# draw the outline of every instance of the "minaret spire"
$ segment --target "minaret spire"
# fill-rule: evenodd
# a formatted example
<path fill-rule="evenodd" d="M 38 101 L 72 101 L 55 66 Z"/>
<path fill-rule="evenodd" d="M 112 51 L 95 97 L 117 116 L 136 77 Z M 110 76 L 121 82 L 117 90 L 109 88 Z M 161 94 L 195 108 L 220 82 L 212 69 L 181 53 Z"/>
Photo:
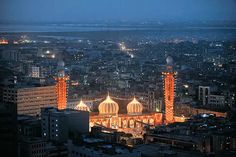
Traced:
<path fill-rule="evenodd" d="M 63 61 L 59 61 L 58 63 L 57 70 L 58 70 L 57 75 L 55 78 L 56 82 L 57 81 L 56 85 L 57 101 L 57 107 L 59 110 L 64 109 L 66 109 L 67 103 L 67 85 L 66 81 L 70 78 L 66 75 L 65 74 L 64 65 L 65 65 Z"/>
<path fill-rule="evenodd" d="M 176 72 L 173 71 L 173 60 L 171 56 L 168 56 L 166 60 L 167 64 L 167 67 L 165 72 L 162 72 L 162 73 L 164 76 L 164 89 L 165 107 L 165 119 L 166 123 L 170 123 L 174 122 L 174 94 L 175 78 Z"/>

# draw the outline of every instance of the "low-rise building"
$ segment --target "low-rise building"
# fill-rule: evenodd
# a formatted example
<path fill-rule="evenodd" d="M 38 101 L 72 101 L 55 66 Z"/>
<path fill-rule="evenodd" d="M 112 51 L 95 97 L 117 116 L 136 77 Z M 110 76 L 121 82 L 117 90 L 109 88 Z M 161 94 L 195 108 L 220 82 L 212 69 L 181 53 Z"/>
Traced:
<path fill-rule="evenodd" d="M 18 125 L 17 123 L 18 129 L 18 134 L 19 136 L 32 137 L 41 137 L 41 123 L 40 119 L 36 118 L 32 116 L 19 116 L 17 117 Z"/>
<path fill-rule="evenodd" d="M 225 106 L 225 97 L 221 95 L 209 95 L 208 104 L 213 107 L 217 108 L 221 108 Z"/>
<path fill-rule="evenodd" d="M 19 149 L 20 151 L 19 156 L 22 157 L 45 157 L 46 151 L 46 141 L 41 138 L 26 138 L 22 140 L 19 145 Z"/>
<path fill-rule="evenodd" d="M 60 110 L 57 109 L 53 107 L 48 107 L 46 108 L 42 108 L 41 113 L 42 136 L 44 139 L 49 140 L 61 142 L 66 141 L 68 138 L 70 133 L 74 132 L 83 133 L 85 134 L 89 132 L 89 112 L 85 111 L 79 111 L 70 109 Z"/>

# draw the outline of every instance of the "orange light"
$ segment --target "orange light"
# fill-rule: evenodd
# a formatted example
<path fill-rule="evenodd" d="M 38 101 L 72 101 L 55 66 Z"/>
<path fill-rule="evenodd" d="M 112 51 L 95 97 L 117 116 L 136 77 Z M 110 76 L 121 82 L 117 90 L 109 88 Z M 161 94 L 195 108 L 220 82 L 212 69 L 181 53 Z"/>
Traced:
<path fill-rule="evenodd" d="M 70 79 L 67 77 L 69 76 L 65 76 L 63 77 L 56 77 L 55 79 L 57 82 L 56 86 L 57 100 L 57 107 L 59 110 L 66 109 L 67 101 L 67 87 L 66 80 Z"/>
<path fill-rule="evenodd" d="M 4 39 L 0 39 L 0 45 L 7 45 L 8 43 L 8 41 Z"/>
<path fill-rule="evenodd" d="M 166 123 L 172 123 L 174 120 L 174 90 L 175 80 L 174 75 L 177 73 L 173 72 L 164 72 L 162 73 L 164 76 L 164 90 L 165 106 L 165 117 Z"/>

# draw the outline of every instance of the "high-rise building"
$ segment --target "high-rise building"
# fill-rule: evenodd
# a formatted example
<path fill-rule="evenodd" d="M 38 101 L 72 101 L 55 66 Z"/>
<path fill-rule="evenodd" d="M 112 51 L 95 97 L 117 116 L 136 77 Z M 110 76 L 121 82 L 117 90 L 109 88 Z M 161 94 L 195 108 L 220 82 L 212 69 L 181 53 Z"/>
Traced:
<path fill-rule="evenodd" d="M 175 81 L 175 75 L 177 74 L 173 69 L 173 61 L 172 57 L 168 56 L 166 60 L 167 62 L 167 66 L 166 71 L 162 73 L 164 76 L 164 89 L 165 113 L 165 119 L 166 123 L 172 123 L 174 120 L 174 99 Z"/>
<path fill-rule="evenodd" d="M 60 142 L 68 140 L 69 132 L 89 133 L 89 112 L 85 111 L 80 111 L 68 109 L 63 110 L 59 110 L 53 107 L 49 107 L 45 108 L 42 108 L 41 113 L 41 119 L 42 133 L 42 137 L 47 140 L 57 141 Z"/>
<path fill-rule="evenodd" d="M 64 62 L 62 61 L 61 60 L 58 64 L 58 74 L 56 78 L 55 76 L 55 80 L 57 81 L 56 87 L 57 99 L 57 108 L 60 110 L 65 109 L 67 105 L 67 82 L 66 82 L 69 78 L 69 77 L 65 75 L 64 66 Z"/>
<path fill-rule="evenodd" d="M 202 104 L 203 106 L 204 104 L 204 106 L 208 104 L 208 101 L 210 93 L 210 87 L 208 86 L 199 86 L 198 99 Z"/>
<path fill-rule="evenodd" d="M 17 105 L 17 114 L 31 115 L 32 116 L 40 115 L 40 109 L 41 107 L 54 106 L 56 105 L 56 98 L 55 85 L 46 86 L 20 85 L 21 84 L 13 86 L 5 87 L 3 91 L 3 101 L 13 103 Z"/>

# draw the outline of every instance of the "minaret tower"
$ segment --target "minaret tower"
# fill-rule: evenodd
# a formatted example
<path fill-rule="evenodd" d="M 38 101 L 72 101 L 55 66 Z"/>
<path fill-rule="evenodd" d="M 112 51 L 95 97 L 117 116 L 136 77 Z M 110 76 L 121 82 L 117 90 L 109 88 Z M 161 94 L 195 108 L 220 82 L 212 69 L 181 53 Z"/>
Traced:
<path fill-rule="evenodd" d="M 175 80 L 175 75 L 177 74 L 173 69 L 173 61 L 172 57 L 168 56 L 166 60 L 167 64 L 166 71 L 161 73 L 164 75 L 164 91 L 165 109 L 165 121 L 167 124 L 170 123 L 174 122 L 174 98 Z"/>
<path fill-rule="evenodd" d="M 64 63 L 63 61 L 59 61 L 58 64 L 57 70 L 58 70 L 57 76 L 55 78 L 56 82 L 57 81 L 56 85 L 57 101 L 57 107 L 59 110 L 66 109 L 67 101 L 67 85 L 66 81 L 70 78 L 66 75 L 65 74 L 64 67 Z"/>

